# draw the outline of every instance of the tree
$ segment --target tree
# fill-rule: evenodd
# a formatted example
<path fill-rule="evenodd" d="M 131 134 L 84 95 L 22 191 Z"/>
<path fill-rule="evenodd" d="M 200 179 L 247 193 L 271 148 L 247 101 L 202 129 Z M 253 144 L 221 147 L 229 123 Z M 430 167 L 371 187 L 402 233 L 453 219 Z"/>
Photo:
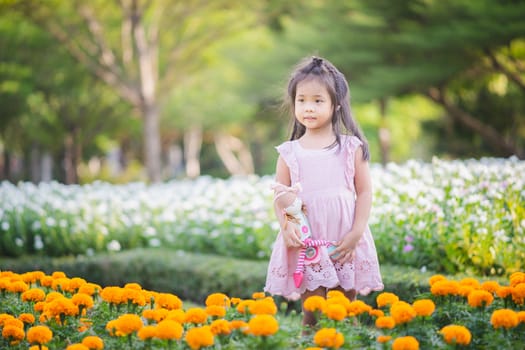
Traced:
<path fill-rule="evenodd" d="M 406 0 L 393 2 L 385 0 L 363 1 L 354 1 L 322 3 L 316 2 L 306 2 L 309 6 L 303 7 L 301 21 L 297 20 L 284 31 L 299 46 L 311 52 L 315 50 L 327 54 L 346 74 L 357 88 L 353 101 L 385 100 L 392 97 L 418 93 L 440 105 L 454 124 L 468 131 L 471 144 L 479 137 L 491 154 L 505 156 L 515 154 L 521 158 L 525 157 L 524 143 L 525 132 L 523 104 L 518 103 L 525 98 L 523 88 L 525 57 L 523 42 L 525 35 L 525 3 L 521 1 L 463 0 L 428 1 Z M 499 104 L 485 104 L 483 110 L 478 109 L 479 103 L 490 95 L 491 100 L 511 100 L 512 110 L 506 110 L 505 123 L 500 123 L 502 109 L 489 109 Z M 508 88 L 497 91 L 489 87 L 502 79 L 508 82 Z M 476 153 L 477 149 L 471 146 L 470 154 Z M 473 101 L 472 94 L 478 96 Z"/>
<path fill-rule="evenodd" d="M 175 87 L 181 84 L 189 75 L 205 66 L 206 58 L 201 53 L 206 46 L 247 26 L 241 15 L 246 5 L 242 2 L 189 0 L 185 2 L 125 0 L 110 2 L 101 0 L 88 2 L 76 0 L 67 2 L 57 1 L 20 1 L 16 5 L 26 16 L 47 30 L 68 49 L 71 55 L 84 65 L 92 74 L 112 88 L 142 116 L 144 156 L 149 179 L 153 181 L 161 180 L 161 144 L 159 129 L 160 117 L 160 102 Z"/>

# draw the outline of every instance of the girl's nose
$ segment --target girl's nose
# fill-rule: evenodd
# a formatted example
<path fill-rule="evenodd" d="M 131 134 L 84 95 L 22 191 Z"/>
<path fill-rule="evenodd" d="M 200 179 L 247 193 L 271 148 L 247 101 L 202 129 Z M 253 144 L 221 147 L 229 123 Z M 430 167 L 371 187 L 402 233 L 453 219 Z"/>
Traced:
<path fill-rule="evenodd" d="M 308 112 L 313 112 L 314 110 L 314 105 L 310 103 L 306 103 L 305 106 L 305 111 Z"/>

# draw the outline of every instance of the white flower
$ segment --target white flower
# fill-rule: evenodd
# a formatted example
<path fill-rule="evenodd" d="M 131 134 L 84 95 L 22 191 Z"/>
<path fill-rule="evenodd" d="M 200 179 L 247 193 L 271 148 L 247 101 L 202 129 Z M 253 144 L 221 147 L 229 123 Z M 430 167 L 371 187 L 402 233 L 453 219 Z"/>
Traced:
<path fill-rule="evenodd" d="M 107 248 L 110 251 L 119 251 L 121 250 L 121 246 L 119 242 L 117 240 L 113 240 L 108 243 Z"/>

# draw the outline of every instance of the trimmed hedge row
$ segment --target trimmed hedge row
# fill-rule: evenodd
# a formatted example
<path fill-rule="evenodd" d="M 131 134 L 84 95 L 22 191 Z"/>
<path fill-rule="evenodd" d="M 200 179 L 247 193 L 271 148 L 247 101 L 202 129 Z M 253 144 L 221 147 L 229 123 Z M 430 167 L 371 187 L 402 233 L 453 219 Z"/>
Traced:
<path fill-rule="evenodd" d="M 103 286 L 121 286 L 129 282 L 139 283 L 143 288 L 159 292 L 171 292 L 186 300 L 202 304 L 209 294 L 221 292 L 233 297 L 248 298 L 255 292 L 262 291 L 266 276 L 267 262 L 244 260 L 221 256 L 197 254 L 160 248 L 138 249 L 115 253 L 90 256 L 53 258 L 25 257 L 13 259 L 0 258 L 0 270 L 9 270 L 20 273 L 37 270 L 50 274 L 55 271 L 63 271 L 69 277 L 80 277 Z M 429 291 L 428 278 L 434 274 L 428 271 L 424 272 L 413 268 L 383 265 L 381 268 L 386 291 L 395 293 L 404 300 L 411 300 L 415 295 Z M 371 305 L 375 304 L 376 292 L 361 298 Z M 293 309 L 298 306 L 291 302 Z"/>

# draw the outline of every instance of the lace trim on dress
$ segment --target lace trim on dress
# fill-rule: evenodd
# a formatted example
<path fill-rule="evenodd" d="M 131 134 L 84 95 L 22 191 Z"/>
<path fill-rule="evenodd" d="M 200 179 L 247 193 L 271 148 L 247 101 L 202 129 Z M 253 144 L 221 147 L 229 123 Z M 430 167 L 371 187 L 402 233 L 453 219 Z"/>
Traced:
<path fill-rule="evenodd" d="M 345 170 L 345 177 L 350 188 L 354 189 L 355 162 L 355 153 L 358 148 L 363 144 L 356 136 L 347 136 L 345 140 L 345 149 L 347 153 L 347 158 Z"/>
<path fill-rule="evenodd" d="M 297 159 L 292 149 L 293 145 L 291 141 L 287 141 L 276 147 L 276 149 L 283 158 L 285 162 L 289 168 L 290 172 L 291 182 L 292 185 L 299 182 L 299 167 Z"/>

